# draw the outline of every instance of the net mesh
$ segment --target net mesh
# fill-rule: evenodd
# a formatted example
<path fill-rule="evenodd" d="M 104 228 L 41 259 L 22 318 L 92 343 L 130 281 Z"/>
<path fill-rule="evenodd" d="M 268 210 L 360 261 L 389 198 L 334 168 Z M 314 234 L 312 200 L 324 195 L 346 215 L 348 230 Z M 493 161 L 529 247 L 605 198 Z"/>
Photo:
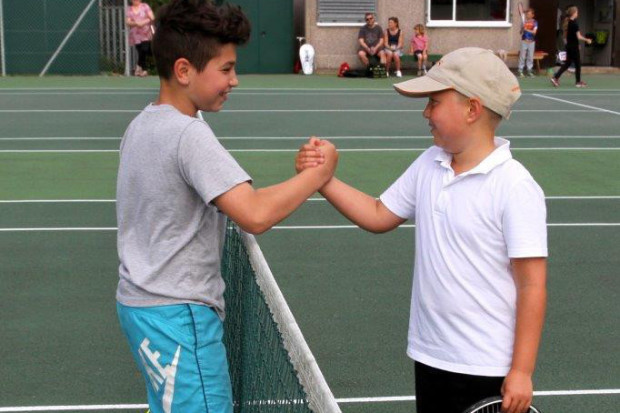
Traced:
<path fill-rule="evenodd" d="M 234 225 L 228 224 L 222 264 L 222 274 L 227 286 L 225 297 L 227 312 L 224 328 L 224 340 L 228 352 L 235 413 L 299 413 L 303 412 L 340 413 L 338 407 L 317 366 L 315 361 L 302 336 L 253 237 L 240 231 Z"/>

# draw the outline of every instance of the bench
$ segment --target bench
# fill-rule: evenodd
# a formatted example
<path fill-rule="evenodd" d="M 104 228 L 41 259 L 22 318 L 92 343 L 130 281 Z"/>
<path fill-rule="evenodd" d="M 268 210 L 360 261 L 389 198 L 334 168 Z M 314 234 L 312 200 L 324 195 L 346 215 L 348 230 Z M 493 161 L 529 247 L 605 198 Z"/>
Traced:
<path fill-rule="evenodd" d="M 538 74 L 542 74 L 542 70 L 540 66 L 540 61 L 544 59 L 544 58 L 548 56 L 548 53 L 543 51 L 535 51 L 534 54 L 533 58 Z M 515 57 L 518 59 L 519 55 L 518 51 L 507 52 L 507 57 Z"/>
<path fill-rule="evenodd" d="M 443 56 L 444 55 L 438 54 L 429 54 L 428 57 L 428 61 L 432 67 L 432 65 L 433 65 L 440 60 Z M 404 54 L 400 57 L 402 63 L 409 62 L 413 62 L 413 63 L 417 62 L 416 58 L 414 55 L 410 54 Z"/>

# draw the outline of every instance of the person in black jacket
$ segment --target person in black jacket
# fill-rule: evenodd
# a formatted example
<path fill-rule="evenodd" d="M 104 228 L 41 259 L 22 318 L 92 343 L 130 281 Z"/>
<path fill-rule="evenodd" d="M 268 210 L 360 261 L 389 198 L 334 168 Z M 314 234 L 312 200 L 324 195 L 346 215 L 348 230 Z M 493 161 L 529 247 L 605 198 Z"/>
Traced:
<path fill-rule="evenodd" d="M 580 88 L 588 86 L 585 82 L 581 81 L 581 63 L 579 47 L 579 41 L 583 41 L 591 45 L 592 40 L 581 35 L 578 24 L 576 20 L 578 16 L 578 9 L 576 6 L 568 7 L 563 23 L 563 32 L 565 36 L 566 46 L 566 60 L 556 74 L 550 79 L 554 87 L 559 87 L 559 79 L 564 72 L 574 63 L 575 67 L 576 87 Z"/>

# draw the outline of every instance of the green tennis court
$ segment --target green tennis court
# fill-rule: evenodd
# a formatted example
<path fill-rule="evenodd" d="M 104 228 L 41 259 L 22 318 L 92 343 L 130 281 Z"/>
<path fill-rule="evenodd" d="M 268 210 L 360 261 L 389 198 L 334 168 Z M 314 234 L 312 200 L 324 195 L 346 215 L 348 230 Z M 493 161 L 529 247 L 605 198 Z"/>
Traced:
<path fill-rule="evenodd" d="M 114 296 L 117 280 L 115 186 L 120 138 L 129 121 L 157 95 L 157 79 L 75 77 L 4 78 L 0 82 L 0 318 L 0 412 L 67 411 L 144 412 L 145 388 L 117 325 Z M 589 88 L 581 90 L 568 86 L 553 90 L 545 77 L 522 81 L 524 92 L 511 117 L 498 133 L 512 141 L 513 155 L 527 167 L 542 186 L 547 197 L 550 247 L 548 315 L 535 380 L 535 402 L 544 412 L 617 413 L 620 402 L 620 357 L 618 353 L 620 296 L 620 76 L 588 75 Z M 263 252 L 338 402 L 344 413 L 388 412 L 415 413 L 413 363 L 405 355 L 410 296 L 414 229 L 409 225 L 384 235 L 371 235 L 353 227 L 320 198 L 313 199 L 270 232 L 257 237 Z M 339 79 L 335 77 L 244 75 L 221 113 L 204 115 L 216 134 L 261 187 L 291 177 L 296 149 L 312 134 L 330 139 L 341 149 L 338 177 L 377 197 L 431 142 L 422 111 L 427 101 L 402 98 L 391 90 L 392 79 Z"/>

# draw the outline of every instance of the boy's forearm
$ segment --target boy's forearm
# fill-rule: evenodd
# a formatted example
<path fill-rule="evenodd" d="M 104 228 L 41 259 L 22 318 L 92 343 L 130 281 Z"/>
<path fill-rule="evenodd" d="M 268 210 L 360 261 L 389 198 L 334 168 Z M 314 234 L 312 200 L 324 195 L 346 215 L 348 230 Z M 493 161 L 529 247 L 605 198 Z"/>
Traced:
<path fill-rule="evenodd" d="M 515 337 L 511 369 L 531 376 L 535 369 L 536 360 L 544 322 L 547 298 L 545 285 L 546 271 L 546 260 L 540 258 L 515 271 L 529 271 L 529 274 L 515 274 L 517 278 L 517 307 Z M 519 277 L 531 279 L 532 283 L 524 282 L 519 286 Z"/>
<path fill-rule="evenodd" d="M 214 202 L 217 207 L 234 221 L 244 230 L 253 234 L 263 233 L 288 216 L 329 179 L 331 175 L 330 170 L 315 168 L 301 173 L 284 182 L 260 189 L 254 189 L 249 183 L 242 183 L 216 198 Z"/>
<path fill-rule="evenodd" d="M 546 303 L 546 294 L 544 290 L 537 290 L 533 291 L 523 291 L 522 296 L 518 300 L 514 350 L 512 364 L 512 369 L 520 371 L 529 375 L 532 375 L 535 369 L 536 360 L 543 326 Z"/>
<path fill-rule="evenodd" d="M 258 232 L 263 232 L 284 219 L 297 209 L 325 183 L 329 177 L 324 173 L 320 173 L 316 170 L 309 169 L 300 173 L 286 181 L 267 187 L 255 190 L 255 212 L 258 221 L 264 223 Z"/>
<path fill-rule="evenodd" d="M 356 225 L 368 231 L 378 233 L 389 231 L 405 221 L 397 217 L 390 212 L 382 205 L 380 201 L 369 195 L 350 186 L 334 177 L 318 191 L 339 211 L 339 212 Z"/>

